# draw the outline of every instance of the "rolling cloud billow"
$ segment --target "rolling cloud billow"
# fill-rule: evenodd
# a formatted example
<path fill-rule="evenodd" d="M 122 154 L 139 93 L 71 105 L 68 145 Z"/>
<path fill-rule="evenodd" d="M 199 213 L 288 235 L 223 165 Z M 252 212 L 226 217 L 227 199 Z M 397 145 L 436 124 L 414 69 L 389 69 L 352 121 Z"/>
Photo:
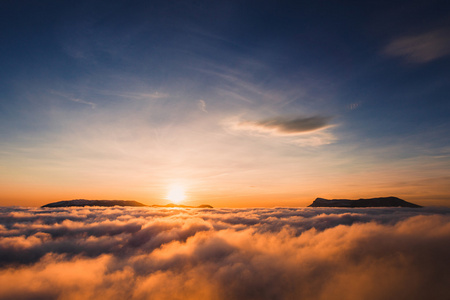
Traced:
<path fill-rule="evenodd" d="M 450 210 L 446 208 L 401 209 L 395 208 L 355 209 L 305 208 L 205 209 L 120 208 L 59 208 L 55 209 L 2 207 L 0 211 L 0 281 L 4 283 L 0 287 L 0 299 L 271 299 L 444 299 L 448 292 L 450 277 L 448 250 L 450 246 Z"/>

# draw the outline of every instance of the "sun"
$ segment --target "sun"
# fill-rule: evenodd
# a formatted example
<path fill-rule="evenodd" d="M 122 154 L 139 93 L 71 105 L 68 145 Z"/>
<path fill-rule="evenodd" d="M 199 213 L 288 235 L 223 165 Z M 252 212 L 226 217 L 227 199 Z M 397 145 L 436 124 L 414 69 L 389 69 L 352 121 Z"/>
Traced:
<path fill-rule="evenodd" d="M 171 186 L 170 186 L 167 194 L 166 199 L 170 201 L 175 204 L 179 204 L 180 203 L 186 198 L 185 193 L 185 188 L 179 185 L 173 185 Z"/>

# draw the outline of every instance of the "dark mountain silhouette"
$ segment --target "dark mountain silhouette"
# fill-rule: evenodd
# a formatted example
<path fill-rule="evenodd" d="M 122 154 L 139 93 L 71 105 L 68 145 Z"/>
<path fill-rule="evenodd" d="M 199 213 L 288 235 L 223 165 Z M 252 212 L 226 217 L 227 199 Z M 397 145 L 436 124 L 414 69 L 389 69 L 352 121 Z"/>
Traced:
<path fill-rule="evenodd" d="M 423 207 L 395 197 L 378 197 L 380 198 L 361 199 L 357 200 L 339 199 L 334 199 L 330 200 L 322 198 L 316 198 L 312 204 L 307 207 L 403 207 L 418 208 Z"/>
<path fill-rule="evenodd" d="M 80 199 L 76 199 L 74 200 L 69 200 L 50 203 L 42 206 L 43 207 L 61 207 L 84 206 L 105 206 L 109 207 L 114 206 L 134 206 L 143 207 L 148 206 L 144 204 L 136 201 L 122 200 L 92 200 Z"/>
<path fill-rule="evenodd" d="M 117 206 L 148 207 L 164 207 L 173 208 L 177 207 L 182 208 L 214 208 L 210 205 L 205 204 L 198 206 L 191 206 L 179 205 L 171 203 L 166 205 L 152 205 L 150 206 L 136 201 L 126 200 L 94 200 L 78 199 L 73 200 L 68 200 L 50 203 L 42 206 L 43 207 L 50 207 L 48 208 L 57 207 L 74 207 L 93 206 L 108 207 Z"/>

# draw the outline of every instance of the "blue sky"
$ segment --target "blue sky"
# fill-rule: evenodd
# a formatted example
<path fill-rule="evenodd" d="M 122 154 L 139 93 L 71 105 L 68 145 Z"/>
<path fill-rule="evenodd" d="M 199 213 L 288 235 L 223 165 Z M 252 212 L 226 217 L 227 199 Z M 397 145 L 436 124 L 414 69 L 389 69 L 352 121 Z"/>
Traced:
<path fill-rule="evenodd" d="M 397 196 L 424 204 L 449 205 L 450 154 L 449 83 L 450 26 L 449 5 L 446 1 L 396 1 L 356 2 L 314 1 L 88 1 L 2 1 L 0 22 L 2 42 L 0 48 L 0 185 L 3 191 L 0 200 L 4 205 L 40 205 L 41 201 L 78 198 L 100 199 L 113 198 L 144 200 L 150 203 L 163 203 L 170 185 L 184 186 L 188 203 L 207 202 L 221 206 L 240 206 L 307 205 L 315 196 L 340 197 Z"/>

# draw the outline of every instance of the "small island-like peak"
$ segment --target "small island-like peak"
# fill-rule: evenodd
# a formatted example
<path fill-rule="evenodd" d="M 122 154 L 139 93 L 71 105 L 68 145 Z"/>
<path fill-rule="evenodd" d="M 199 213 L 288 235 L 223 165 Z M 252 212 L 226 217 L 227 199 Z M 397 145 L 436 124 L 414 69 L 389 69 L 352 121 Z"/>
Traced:
<path fill-rule="evenodd" d="M 67 200 L 56 202 L 51 203 L 41 206 L 44 207 L 72 207 L 95 206 L 102 206 L 104 207 L 121 206 L 146 207 L 146 205 L 137 201 L 129 200 L 97 200 L 77 199 L 72 200 Z"/>
<path fill-rule="evenodd" d="M 203 204 L 198 206 L 191 206 L 175 204 L 171 203 L 166 205 L 148 205 L 141 203 L 137 201 L 129 200 L 96 200 L 78 199 L 73 200 L 67 200 L 49 203 L 41 207 L 45 208 L 68 207 L 81 207 L 88 206 L 93 207 L 91 206 L 108 207 L 118 206 L 127 207 L 148 207 L 171 208 L 213 208 L 212 206 L 207 204 Z"/>

